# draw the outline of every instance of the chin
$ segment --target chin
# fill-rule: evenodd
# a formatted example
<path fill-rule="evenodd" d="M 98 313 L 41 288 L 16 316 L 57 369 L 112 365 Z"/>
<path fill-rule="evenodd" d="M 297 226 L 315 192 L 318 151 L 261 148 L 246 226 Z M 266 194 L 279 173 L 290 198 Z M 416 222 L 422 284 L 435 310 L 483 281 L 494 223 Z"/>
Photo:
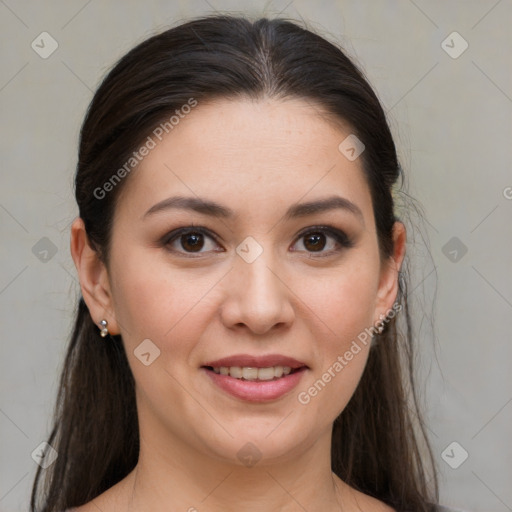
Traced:
<path fill-rule="evenodd" d="M 225 435 L 221 438 L 205 440 L 205 444 L 209 447 L 209 452 L 216 458 L 221 459 L 227 463 L 251 467 L 256 464 L 261 465 L 267 465 L 281 463 L 294 459 L 317 439 L 321 436 L 312 432 L 308 436 L 304 423 L 284 426 L 283 417 L 270 425 L 268 421 L 262 421 L 258 424 L 256 420 L 241 421 L 238 425 L 226 425 L 226 429 L 233 437 Z"/>

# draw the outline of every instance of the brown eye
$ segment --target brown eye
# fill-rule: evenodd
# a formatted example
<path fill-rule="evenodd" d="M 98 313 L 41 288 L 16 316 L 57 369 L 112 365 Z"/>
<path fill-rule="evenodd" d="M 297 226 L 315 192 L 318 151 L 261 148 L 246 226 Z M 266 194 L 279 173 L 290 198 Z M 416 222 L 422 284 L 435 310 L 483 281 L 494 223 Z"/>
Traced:
<path fill-rule="evenodd" d="M 321 251 L 325 247 L 326 243 L 325 238 L 325 234 L 321 233 L 313 233 L 304 237 L 304 245 L 308 250 L 313 251 Z"/>
<path fill-rule="evenodd" d="M 202 234 L 198 233 L 191 233 L 185 234 L 180 236 L 181 245 L 185 250 L 193 252 L 200 251 L 204 244 L 204 238 Z"/>
<path fill-rule="evenodd" d="M 202 228 L 192 226 L 183 228 L 174 231 L 165 236 L 161 243 L 171 252 L 183 255 L 189 255 L 196 254 L 200 255 L 209 252 L 218 252 L 218 245 L 213 236 L 209 234 Z"/>
<path fill-rule="evenodd" d="M 311 253 L 318 253 L 318 256 L 328 256 L 339 252 L 343 250 L 354 246 L 354 242 L 342 231 L 335 228 L 327 227 L 321 227 L 314 229 L 310 229 L 304 232 L 299 236 L 298 240 L 301 241 L 305 251 Z M 295 252 L 301 249 L 294 249 Z"/>

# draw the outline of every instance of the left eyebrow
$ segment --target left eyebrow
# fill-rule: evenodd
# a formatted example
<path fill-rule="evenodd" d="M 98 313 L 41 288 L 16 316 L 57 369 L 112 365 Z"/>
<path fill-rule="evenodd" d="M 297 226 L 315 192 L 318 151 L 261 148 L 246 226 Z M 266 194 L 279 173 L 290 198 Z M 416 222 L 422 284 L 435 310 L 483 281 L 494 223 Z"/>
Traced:
<path fill-rule="evenodd" d="M 235 212 L 229 208 L 218 203 L 204 198 L 194 197 L 175 196 L 166 199 L 154 205 L 144 214 L 142 218 L 169 209 L 181 209 L 192 210 L 201 214 L 219 218 L 231 219 L 235 217 Z M 358 217 L 364 226 L 364 217 L 360 208 L 354 203 L 347 199 L 340 196 L 332 196 L 326 198 L 304 203 L 292 205 L 286 212 L 284 216 L 284 221 L 307 216 L 335 209 L 342 209 L 351 213 Z"/>
<path fill-rule="evenodd" d="M 284 220 L 290 220 L 295 218 L 307 216 L 335 209 L 343 209 L 357 216 L 364 225 L 364 217 L 360 208 L 353 202 L 341 196 L 332 196 L 330 197 L 305 203 L 293 205 L 288 209 L 284 217 Z"/>

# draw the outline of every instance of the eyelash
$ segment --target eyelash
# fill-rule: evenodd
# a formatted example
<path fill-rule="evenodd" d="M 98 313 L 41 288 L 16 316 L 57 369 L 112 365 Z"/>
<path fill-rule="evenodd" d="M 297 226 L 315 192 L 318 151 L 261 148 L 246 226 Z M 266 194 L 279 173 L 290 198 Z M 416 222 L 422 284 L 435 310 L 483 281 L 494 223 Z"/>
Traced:
<path fill-rule="evenodd" d="M 331 251 L 320 251 L 316 253 L 313 251 L 305 251 L 312 255 L 316 255 L 313 257 L 327 257 L 340 252 L 344 249 L 350 248 L 354 246 L 354 242 L 342 231 L 331 226 L 312 226 L 300 232 L 297 236 L 297 241 L 309 234 L 315 234 L 320 233 L 325 234 L 331 237 L 341 246 Z M 191 225 L 191 226 L 180 228 L 172 231 L 166 235 L 161 241 L 161 245 L 171 252 L 185 257 L 194 258 L 199 258 L 202 253 L 183 252 L 172 249 L 169 246 L 174 240 L 179 239 L 180 236 L 188 234 L 201 234 L 212 239 L 219 245 L 217 238 L 206 229 L 201 226 Z M 297 253 L 302 251 L 293 251 Z"/>

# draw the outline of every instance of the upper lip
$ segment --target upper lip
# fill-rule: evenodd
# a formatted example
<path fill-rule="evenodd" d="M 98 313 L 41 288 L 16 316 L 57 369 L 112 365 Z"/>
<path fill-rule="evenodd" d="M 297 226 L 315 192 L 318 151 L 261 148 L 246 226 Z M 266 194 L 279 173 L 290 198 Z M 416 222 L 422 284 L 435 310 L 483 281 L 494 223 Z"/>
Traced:
<path fill-rule="evenodd" d="M 277 366 L 287 366 L 295 369 L 308 366 L 304 363 L 299 361 L 291 357 L 279 354 L 272 354 L 260 356 L 256 356 L 245 354 L 238 354 L 207 362 L 202 366 L 215 367 L 248 367 L 263 368 Z"/>

